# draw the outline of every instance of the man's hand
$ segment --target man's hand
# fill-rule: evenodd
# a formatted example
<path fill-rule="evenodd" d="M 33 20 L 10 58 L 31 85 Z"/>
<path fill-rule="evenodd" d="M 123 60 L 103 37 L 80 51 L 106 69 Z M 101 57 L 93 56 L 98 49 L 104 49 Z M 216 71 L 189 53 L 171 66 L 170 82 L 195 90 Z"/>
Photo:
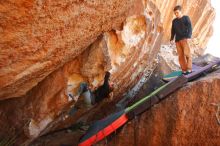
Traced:
<path fill-rule="evenodd" d="M 170 45 L 174 45 L 174 40 L 170 40 Z"/>
<path fill-rule="evenodd" d="M 76 101 L 78 100 L 79 96 L 80 95 L 77 95 L 73 97 L 73 100 Z"/>
<path fill-rule="evenodd" d="M 95 86 L 90 85 L 88 88 L 88 90 L 93 91 L 97 89 L 97 87 Z"/>
<path fill-rule="evenodd" d="M 108 101 L 113 101 L 114 95 L 112 91 L 108 96 Z"/>
<path fill-rule="evenodd" d="M 109 82 L 109 84 L 110 88 L 114 88 L 114 83 L 113 82 Z"/>

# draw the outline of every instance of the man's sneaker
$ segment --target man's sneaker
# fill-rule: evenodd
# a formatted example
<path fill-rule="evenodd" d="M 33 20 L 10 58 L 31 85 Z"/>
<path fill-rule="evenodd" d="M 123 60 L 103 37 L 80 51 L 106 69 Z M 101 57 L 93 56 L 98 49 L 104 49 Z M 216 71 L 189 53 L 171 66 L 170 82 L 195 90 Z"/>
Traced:
<path fill-rule="evenodd" d="M 190 69 L 188 72 L 187 70 L 187 75 L 192 73 L 192 71 Z"/>
<path fill-rule="evenodd" d="M 187 72 L 185 71 L 182 72 L 183 75 L 187 75 Z"/>
<path fill-rule="evenodd" d="M 187 75 L 192 73 L 192 71 L 187 71 L 185 72 L 186 71 L 182 72 L 183 75 Z"/>

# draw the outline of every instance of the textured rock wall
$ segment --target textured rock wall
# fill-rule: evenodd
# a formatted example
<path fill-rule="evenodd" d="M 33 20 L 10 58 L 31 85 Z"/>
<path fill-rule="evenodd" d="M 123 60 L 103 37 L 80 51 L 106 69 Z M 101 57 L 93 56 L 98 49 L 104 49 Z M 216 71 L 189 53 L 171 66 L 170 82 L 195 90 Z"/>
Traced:
<path fill-rule="evenodd" d="M 36 85 L 52 72 L 74 58 L 82 52 L 102 33 L 120 25 L 125 18 L 126 13 L 130 7 L 133 1 L 132 0 L 116 1 L 118 0 L 106 1 L 97 0 L 95 1 L 80 1 L 76 0 L 49 1 L 34 0 L 32 1 L 22 0 L 12 1 L 1 1 L 0 6 L 0 36 L 2 38 L 0 43 L 1 47 L 0 66 L 0 98 L 3 99 L 14 97 L 18 97 L 24 94 Z"/>
<path fill-rule="evenodd" d="M 1 36 L 1 50 L 0 63 L 1 67 L 0 74 L 0 98 L 2 99 L 16 97 L 23 95 L 52 72 L 84 51 L 86 47 L 94 41 L 102 32 L 110 30 L 113 28 L 118 28 L 121 23 L 125 18 L 125 14 L 133 3 L 138 6 L 132 12 L 132 14 L 146 14 L 151 17 L 152 21 L 157 20 L 152 27 L 157 30 L 157 24 L 164 28 L 164 42 L 169 41 L 171 22 L 173 18 L 173 7 L 177 4 L 181 4 L 184 9 L 184 13 L 191 17 L 193 25 L 193 44 L 198 46 L 196 47 L 200 49 L 205 47 L 212 31 L 212 27 L 211 26 L 214 19 L 214 11 L 210 4 L 210 0 L 176 1 L 175 0 L 163 1 L 148 0 L 143 1 L 143 6 L 141 0 L 121 1 L 120 2 L 112 1 L 103 2 L 99 1 L 95 2 L 83 1 L 62 1 L 58 2 L 46 1 L 30 1 L 20 0 L 15 2 L 11 1 L 7 1 L 1 2 L 0 6 L 1 22 L 0 26 Z M 125 32 L 126 36 L 130 36 L 129 32 Z M 203 52 L 203 49 L 196 51 L 199 52 Z M 125 41 L 135 41 L 126 39 Z M 135 35 L 134 37 L 129 39 L 135 39 Z M 157 17 L 159 13 L 161 16 Z M 133 43 L 135 47 L 137 44 Z"/>
<path fill-rule="evenodd" d="M 209 23 L 203 24 L 203 19 L 197 16 L 190 4 L 183 1 L 179 1 L 171 0 L 166 3 L 165 1 L 143 0 L 127 0 L 119 1 L 115 0 L 105 1 L 98 0 L 92 1 L 79 1 L 75 0 L 69 1 L 42 1 L 38 0 L 30 1 L 21 0 L 15 1 L 0 1 L 0 34 L 1 38 L 0 43 L 0 101 L 0 122 L 1 120 L 0 136 L 7 136 L 4 132 L 11 128 L 13 132 L 22 131 L 22 135 L 16 139 L 18 143 L 28 143 L 40 135 L 45 133 L 57 127 L 64 127 L 78 120 L 86 111 L 82 111 L 74 117 L 63 118 L 63 112 L 69 109 L 69 107 L 75 104 L 67 94 L 76 94 L 80 82 L 86 81 L 94 88 L 102 84 L 104 73 L 106 70 L 110 70 L 112 74 L 111 80 L 115 83 L 114 97 L 114 101 L 120 99 L 121 95 L 133 87 L 142 77 L 145 72 L 152 69 L 157 61 L 156 56 L 159 51 L 162 40 L 166 42 L 169 38 L 170 23 L 173 16 L 172 10 L 175 5 L 179 3 L 184 3 L 184 6 L 190 7 L 192 11 L 187 11 L 192 18 L 193 22 L 197 29 L 194 29 L 194 35 L 199 37 L 198 45 L 201 46 L 209 37 L 208 33 L 200 33 L 203 28 L 205 32 L 210 31 L 214 13 L 209 1 L 204 1 L 194 0 L 195 8 L 201 9 L 201 14 L 208 17 Z"/>

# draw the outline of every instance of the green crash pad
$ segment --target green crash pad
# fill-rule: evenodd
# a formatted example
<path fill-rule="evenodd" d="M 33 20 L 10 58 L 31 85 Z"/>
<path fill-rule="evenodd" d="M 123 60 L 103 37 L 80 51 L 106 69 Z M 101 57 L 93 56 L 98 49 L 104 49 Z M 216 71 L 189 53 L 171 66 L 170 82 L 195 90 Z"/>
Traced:
<path fill-rule="evenodd" d="M 182 71 L 175 71 L 173 72 L 172 72 L 169 74 L 163 76 L 163 80 L 168 81 L 181 75 L 182 75 Z"/>
<path fill-rule="evenodd" d="M 216 61 L 218 62 L 214 62 L 204 66 L 198 66 L 194 64 L 192 64 L 192 73 L 188 75 L 186 75 L 187 78 L 191 80 L 193 79 L 191 78 L 195 78 L 195 75 L 200 73 L 202 70 L 206 70 L 206 68 L 209 68 L 215 65 L 217 66 L 220 64 L 218 64 L 220 61 Z M 176 71 L 172 72 L 169 74 L 163 76 L 163 80 L 167 82 L 171 81 L 172 79 L 176 78 L 181 75 L 182 75 L 182 71 Z"/>

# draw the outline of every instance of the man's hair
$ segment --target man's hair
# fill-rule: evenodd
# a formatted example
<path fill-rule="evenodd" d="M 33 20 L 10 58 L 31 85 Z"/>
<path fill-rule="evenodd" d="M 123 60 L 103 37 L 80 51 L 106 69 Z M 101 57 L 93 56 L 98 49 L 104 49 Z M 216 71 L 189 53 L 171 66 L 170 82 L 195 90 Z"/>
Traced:
<path fill-rule="evenodd" d="M 181 12 L 182 8 L 180 5 L 178 5 L 174 7 L 173 11 L 180 10 Z"/>
<path fill-rule="evenodd" d="M 108 80 L 109 79 L 111 74 L 110 73 L 109 71 L 106 71 L 105 75 L 104 80 Z"/>

